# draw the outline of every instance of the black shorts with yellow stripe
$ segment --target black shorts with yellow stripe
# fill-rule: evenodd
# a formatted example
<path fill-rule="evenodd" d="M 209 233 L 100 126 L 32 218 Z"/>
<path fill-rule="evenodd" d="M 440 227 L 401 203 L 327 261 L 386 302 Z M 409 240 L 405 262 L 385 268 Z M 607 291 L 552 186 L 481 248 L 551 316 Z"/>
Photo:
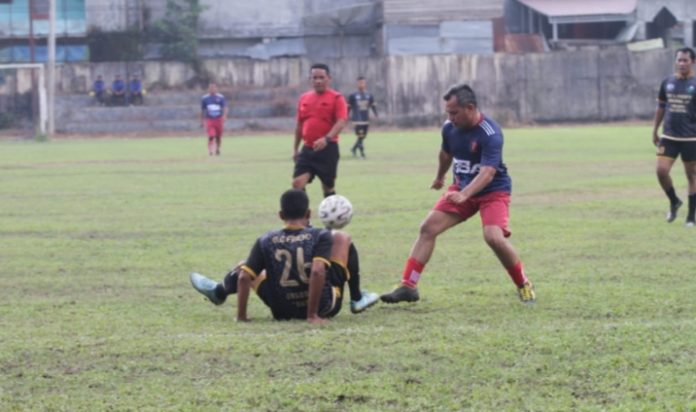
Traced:
<path fill-rule="evenodd" d="M 273 316 L 276 320 L 306 319 L 308 290 L 289 292 L 283 288 L 265 279 L 261 279 L 256 288 L 256 292 L 259 297 L 270 309 Z M 319 315 L 323 318 L 331 318 L 341 311 L 344 286 L 350 275 L 346 267 L 337 262 L 332 261 L 326 272 L 326 277 L 319 304 Z"/>
<path fill-rule="evenodd" d="M 676 159 L 680 154 L 683 162 L 691 162 L 696 161 L 696 141 L 692 140 L 675 140 L 662 137 L 659 141 L 657 149 L 657 157 L 666 157 L 672 159 Z"/>

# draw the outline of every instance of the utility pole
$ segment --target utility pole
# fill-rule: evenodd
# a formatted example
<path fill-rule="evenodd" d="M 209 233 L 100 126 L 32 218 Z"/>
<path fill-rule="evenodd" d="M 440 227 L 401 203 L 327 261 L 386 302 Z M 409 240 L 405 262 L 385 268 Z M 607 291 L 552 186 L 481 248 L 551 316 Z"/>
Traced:
<path fill-rule="evenodd" d="M 48 92 L 48 102 L 47 106 L 48 124 L 48 135 L 51 136 L 55 133 L 55 123 L 54 116 L 55 112 L 54 108 L 55 100 L 55 70 L 56 48 L 55 19 L 55 4 L 56 0 L 49 0 L 49 25 L 48 48 L 48 58 L 47 62 L 48 68 L 47 72 L 48 76 Z"/>

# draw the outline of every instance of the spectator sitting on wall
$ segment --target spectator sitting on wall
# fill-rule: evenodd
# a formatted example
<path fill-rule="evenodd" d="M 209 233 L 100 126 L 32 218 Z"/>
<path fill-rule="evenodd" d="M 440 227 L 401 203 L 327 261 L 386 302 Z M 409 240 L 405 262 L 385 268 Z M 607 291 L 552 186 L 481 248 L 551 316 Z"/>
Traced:
<path fill-rule="evenodd" d="M 129 103 L 132 105 L 141 105 L 144 103 L 143 96 L 145 92 L 142 87 L 142 83 L 138 75 L 136 74 L 132 76 L 132 77 L 129 83 Z"/>
<path fill-rule="evenodd" d="M 112 83 L 111 94 L 111 104 L 114 105 L 120 104 L 121 105 L 126 105 L 126 88 L 125 84 L 120 75 L 116 75 L 115 79 Z"/>
<path fill-rule="evenodd" d="M 105 84 L 101 75 L 98 75 L 96 80 L 94 82 L 92 91 L 90 92 L 90 96 L 94 96 L 98 104 L 103 105 L 105 104 L 106 96 L 106 91 Z"/>

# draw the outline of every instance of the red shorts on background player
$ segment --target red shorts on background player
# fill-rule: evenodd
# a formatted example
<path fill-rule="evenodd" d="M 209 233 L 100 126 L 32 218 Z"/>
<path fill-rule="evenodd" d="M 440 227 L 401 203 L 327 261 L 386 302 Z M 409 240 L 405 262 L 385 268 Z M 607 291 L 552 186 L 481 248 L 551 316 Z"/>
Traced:
<path fill-rule="evenodd" d="M 442 143 L 437 174 L 431 188 L 438 190 L 444 187 L 444 178 L 451 165 L 455 181 L 430 212 L 421 226 L 419 235 L 405 264 L 400 286 L 380 298 L 386 303 L 411 302 L 419 300 L 417 285 L 421 275 L 433 252 L 437 236 L 456 225 L 479 213 L 481 217 L 484 239 L 506 270 L 517 289 L 520 300 L 524 303 L 534 303 L 535 293 L 532 285 L 525 275 L 522 262 L 508 239 L 511 233 L 509 229 L 509 207 L 511 188 L 511 181 L 502 158 L 503 135 L 499 125 L 479 112 L 474 91 L 467 85 L 458 85 L 451 88 L 444 96 L 448 118 L 442 129 Z"/>
<path fill-rule="evenodd" d="M 216 84 L 210 83 L 208 90 L 208 94 L 204 95 L 201 102 L 201 111 L 200 115 L 201 127 L 206 128 L 208 139 L 208 147 L 209 155 L 220 155 L 221 141 L 225 120 L 227 116 L 228 110 L 224 96 L 218 92 Z"/>

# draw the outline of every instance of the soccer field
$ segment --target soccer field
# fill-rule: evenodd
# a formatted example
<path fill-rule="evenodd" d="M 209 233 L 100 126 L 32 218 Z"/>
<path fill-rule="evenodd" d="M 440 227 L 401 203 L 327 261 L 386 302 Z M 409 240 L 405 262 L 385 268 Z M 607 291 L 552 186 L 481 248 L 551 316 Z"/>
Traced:
<path fill-rule="evenodd" d="M 198 271 L 219 280 L 230 267 L 246 257 L 257 235 L 280 226 L 278 196 L 290 186 L 292 135 L 226 137 L 221 158 L 208 158 L 203 138 L 95 139 L 53 140 L 45 143 L 0 140 L 0 411 L 74 411 L 127 410 L 240 411 L 696 411 L 696 265 L 694 261 L 696 230 L 682 227 L 686 207 L 674 224 L 663 222 L 668 204 L 654 175 L 654 152 L 647 124 L 507 129 L 504 158 L 514 182 L 511 212 L 512 239 L 537 290 L 536 305 L 520 305 L 512 283 L 482 239 L 478 217 L 442 235 L 420 283 L 421 300 L 414 304 L 378 305 L 356 316 L 347 307 L 328 325 L 318 328 L 301 321 L 276 322 L 257 297 L 250 298 L 251 324 L 235 324 L 234 298 L 217 308 L 190 288 L 188 272 Z M 356 213 L 348 227 L 360 252 L 364 289 L 382 293 L 396 285 L 419 224 L 440 194 L 428 189 L 436 172 L 439 132 L 372 132 L 366 142 L 368 160 L 350 158 L 351 133 L 344 133 L 337 191 L 351 199 Z M 679 196 L 685 197 L 686 184 L 680 161 L 672 173 Z M 316 181 L 307 189 L 314 209 L 320 203 L 320 185 Z"/>

